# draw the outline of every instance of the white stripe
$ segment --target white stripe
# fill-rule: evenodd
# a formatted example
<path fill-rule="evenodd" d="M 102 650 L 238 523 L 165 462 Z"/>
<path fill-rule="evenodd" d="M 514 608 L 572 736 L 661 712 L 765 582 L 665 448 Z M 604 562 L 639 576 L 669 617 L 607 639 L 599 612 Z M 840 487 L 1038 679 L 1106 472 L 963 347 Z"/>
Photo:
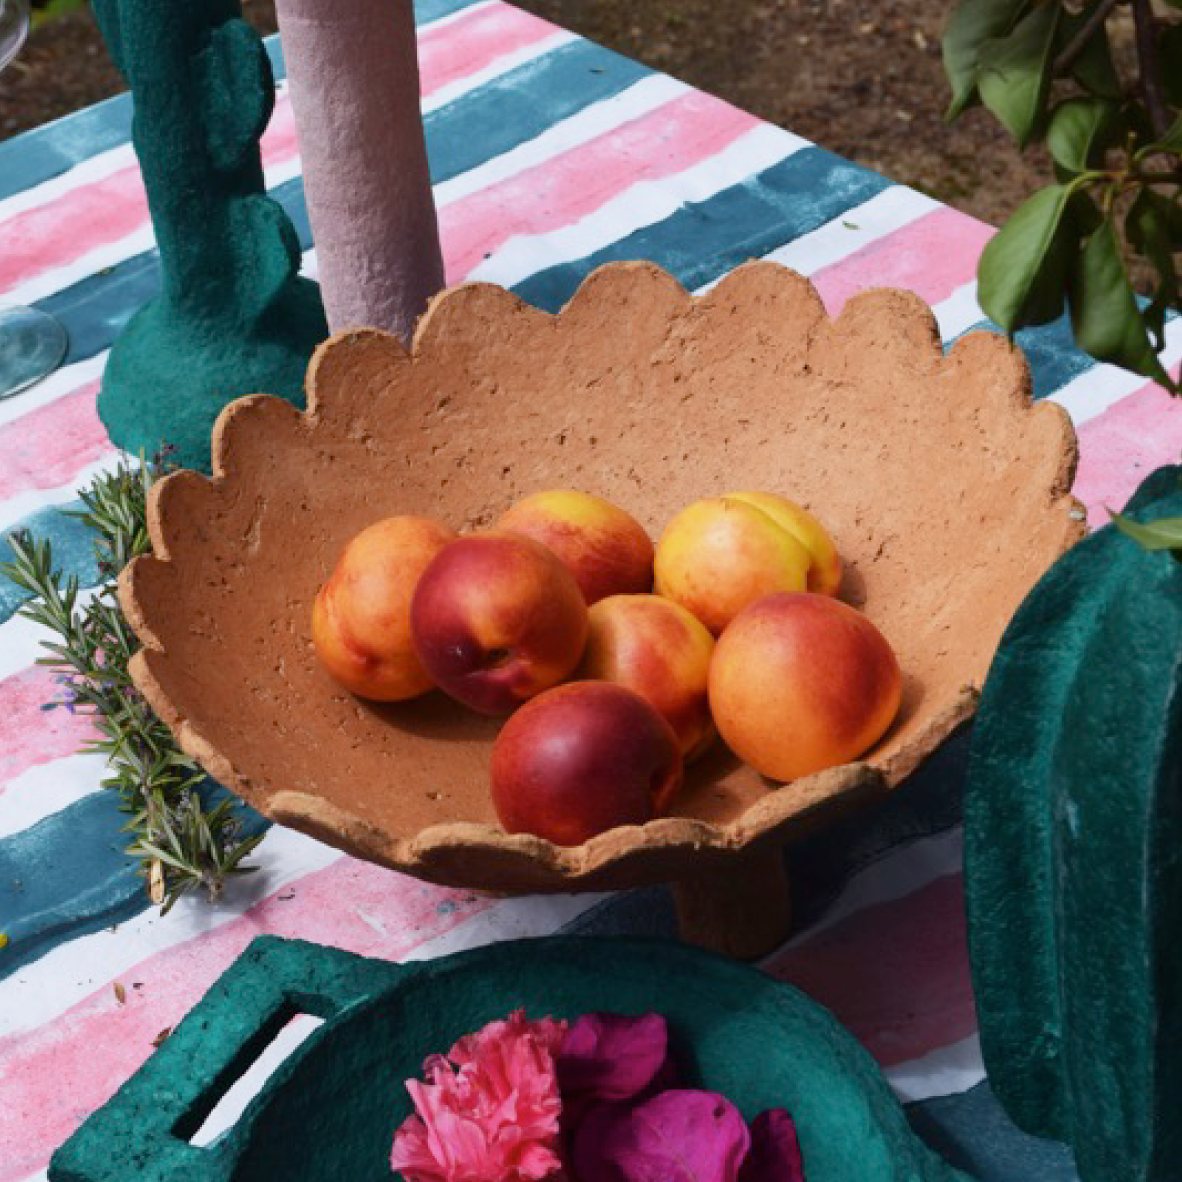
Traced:
<path fill-rule="evenodd" d="M 937 880 L 961 872 L 963 855 L 963 832 L 959 826 L 948 831 L 894 846 L 876 861 L 854 874 L 846 883 L 838 897 L 819 920 L 796 934 L 784 947 L 790 947 L 806 942 L 868 907 L 903 899 Z M 766 959 L 770 962 L 782 955 L 782 947 Z"/>
<path fill-rule="evenodd" d="M 21 492 L 0 503 L 0 534 L 20 524 L 23 520 L 42 508 L 69 503 L 77 498 L 78 488 L 88 485 L 100 474 L 114 472 L 120 463 L 128 460 L 125 453 L 113 449 L 100 459 L 85 466 L 76 473 L 68 484 L 48 489 L 34 489 Z"/>
<path fill-rule="evenodd" d="M 943 208 L 938 201 L 904 186 L 895 185 L 877 194 L 864 203 L 844 212 L 823 226 L 763 256 L 765 260 L 780 263 L 803 274 L 809 275 L 840 262 L 854 253 L 888 236 L 926 215 Z"/>
<path fill-rule="evenodd" d="M 43 648 L 43 641 L 58 642 L 60 638 L 48 629 L 37 623 L 20 615 L 19 611 L 0 624 L 0 683 L 9 678 L 25 672 L 40 658 L 48 655 Z M 84 588 L 79 591 L 76 607 L 80 612 L 98 592 L 98 588 Z"/>
<path fill-rule="evenodd" d="M 57 759 L 33 767 L 8 782 L 0 793 L 0 838 L 5 838 L 29 828 L 56 812 L 101 789 L 100 784 L 107 767 L 106 757 L 100 754 L 81 754 Z"/>
<path fill-rule="evenodd" d="M 5 303 L 28 304 L 63 290 L 104 268 L 114 266 L 153 248 L 155 240 L 150 220 L 145 220 L 136 230 L 113 242 L 103 244 L 64 264 L 39 273 L 0 294 Z M 575 34 L 557 29 L 553 34 L 538 41 L 499 56 L 482 69 L 439 88 L 423 101 L 422 112 L 428 114 L 523 65 L 578 40 Z M 113 158 L 90 172 L 85 171 L 91 161 L 84 162 L 60 176 L 13 197 L 9 201 L 23 200 L 26 208 L 50 202 L 66 192 L 101 179 L 123 166 L 135 166 L 135 158 L 129 147 L 125 146 L 91 159 Z M 298 154 L 269 166 L 264 175 L 269 190 L 300 175 L 301 165 Z M 8 203 L 0 203 L 0 232 L 6 212 Z M 448 22 L 447 17 L 431 26 Z M 465 16 L 474 9 L 461 10 Z"/>
<path fill-rule="evenodd" d="M 80 936 L 58 946 L 13 974 L 0 985 L 0 1036 L 27 1030 L 52 1022 L 107 981 L 115 979 L 150 958 L 238 919 L 251 907 L 299 879 L 326 868 L 345 856 L 338 850 L 284 827 L 273 826 L 251 860 L 257 872 L 231 880 L 220 900 L 211 903 L 206 896 L 184 895 L 164 918 L 153 908 L 119 924 L 117 929 Z"/>
<path fill-rule="evenodd" d="M 734 141 L 719 153 L 675 175 L 634 185 L 579 221 L 544 234 L 514 236 L 470 273 L 468 279 L 489 281 L 510 287 L 541 270 L 582 258 L 625 237 L 639 229 L 665 220 L 686 204 L 703 201 L 777 163 L 809 144 L 803 139 L 764 123 Z"/>
<path fill-rule="evenodd" d="M 138 163 L 132 143 L 128 141 L 90 156 L 51 178 L 0 200 L 0 233 L 4 228 L 3 223 L 8 219 L 26 211 L 52 202 L 72 191 L 100 181 L 125 168 L 136 168 Z M 288 86 L 285 79 L 276 83 L 276 100 L 285 94 Z"/>
<path fill-rule="evenodd" d="M 407 962 L 431 959 L 498 942 L 548 935 L 576 919 L 610 896 L 604 892 L 568 895 L 535 895 L 506 899 L 455 928 L 416 947 L 404 958 Z"/>
<path fill-rule="evenodd" d="M 70 191 L 102 180 L 124 168 L 135 166 L 136 156 L 130 143 L 124 143 L 83 160 L 56 176 L 0 200 L 0 231 L 5 221 L 29 210 L 50 203 Z"/>
<path fill-rule="evenodd" d="M 324 1024 L 324 1020 L 314 1015 L 302 1013 L 292 1018 L 258 1056 L 224 1093 L 190 1140 L 194 1146 L 205 1147 L 236 1124 L 248 1105 L 278 1068 L 317 1029 Z"/>
<path fill-rule="evenodd" d="M 932 308 L 943 340 L 948 343 L 986 317 L 977 300 L 977 285 L 975 279 L 960 286 L 948 297 Z"/>
<path fill-rule="evenodd" d="M 1150 383 L 1152 379 L 1106 364 L 1098 364 L 1075 378 L 1049 398 L 1068 409 L 1076 427 L 1101 414 L 1121 400 Z M 1182 359 L 1182 318 L 1175 318 L 1165 325 L 1165 346 L 1159 357 L 1165 369 L 1172 370 Z"/>
<path fill-rule="evenodd" d="M 32 387 L 11 398 L 0 399 L 0 429 L 24 416 L 42 408 L 75 391 L 84 385 L 99 378 L 104 370 L 109 351 L 104 350 L 94 356 L 58 369 Z"/>
<path fill-rule="evenodd" d="M 445 934 L 418 946 L 407 957 L 405 963 L 438 958 L 455 952 L 506 940 L 535 937 L 552 933 L 606 896 L 600 895 L 525 897 L 500 903 Z M 292 1019 L 226 1092 L 191 1139 L 193 1145 L 208 1145 L 237 1122 L 248 1104 L 276 1071 L 322 1023 L 321 1019 L 306 1013 Z"/>
<path fill-rule="evenodd" d="M 886 1068 L 885 1075 L 900 1102 L 909 1103 L 964 1092 L 982 1082 L 986 1076 L 977 1033 L 965 1039 L 935 1050 L 917 1059 Z"/>
<path fill-rule="evenodd" d="M 434 191 L 436 205 L 441 208 L 546 162 L 690 93 L 690 87 L 665 75 L 653 73 L 618 93 L 594 103 L 510 150 L 435 186 Z"/>

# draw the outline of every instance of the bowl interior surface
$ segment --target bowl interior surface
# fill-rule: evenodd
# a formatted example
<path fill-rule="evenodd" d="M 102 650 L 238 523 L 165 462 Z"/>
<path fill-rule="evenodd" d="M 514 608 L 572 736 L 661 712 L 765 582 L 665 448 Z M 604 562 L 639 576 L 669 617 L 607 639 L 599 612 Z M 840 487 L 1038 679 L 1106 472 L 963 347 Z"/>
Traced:
<path fill-rule="evenodd" d="M 570 1020 L 586 1012 L 662 1013 L 668 1021 L 681 1086 L 707 1088 L 730 1098 L 748 1120 L 767 1108 L 784 1107 L 793 1115 L 810 1182 L 952 1182 L 960 1177 L 916 1139 L 876 1064 L 830 1014 L 796 990 L 748 969 L 686 948 L 649 941 L 560 940 L 523 942 L 477 950 L 416 971 L 321 1027 L 274 1079 L 232 1135 L 228 1149 L 237 1156 L 234 1182 L 298 1175 L 303 1180 L 388 1178 L 393 1133 L 412 1110 L 403 1081 L 420 1077 L 427 1055 L 446 1052 L 457 1039 L 522 1007 L 530 1019 L 549 1015 Z"/>
<path fill-rule="evenodd" d="M 211 773 L 263 811 L 374 860 L 466 886 L 554 889 L 568 881 L 599 887 L 669 878 L 679 851 L 706 846 L 732 848 L 857 793 L 866 776 L 825 773 L 780 787 L 730 757 L 721 746 L 691 768 L 673 820 L 605 836 L 590 855 L 500 835 L 487 790 L 491 743 L 499 726 L 434 693 L 408 704 L 362 702 L 335 685 L 319 665 L 310 638 L 311 603 L 350 536 L 387 514 L 430 514 L 466 531 L 487 526 L 522 495 L 556 486 L 583 489 L 622 505 L 657 538 L 666 522 L 691 500 L 743 489 L 772 490 L 797 500 L 827 524 L 847 564 L 842 598 L 862 608 L 892 643 L 905 675 L 903 704 L 894 727 L 865 758 L 881 784 L 895 784 L 968 715 L 1006 621 L 1044 569 L 1084 531 L 1069 490 L 1075 463 L 1074 435 L 1061 409 L 1030 402 L 1026 362 L 999 336 L 972 333 L 944 355 L 930 310 L 908 292 L 876 291 L 855 298 L 831 321 L 808 281 L 778 266 L 749 264 L 697 299 L 648 264 L 616 264 L 594 274 L 559 316 L 549 316 L 488 285 L 463 286 L 437 298 L 422 321 L 411 353 L 375 330 L 343 334 L 322 346 L 309 369 L 307 413 L 266 398 L 245 399 L 225 411 L 215 434 L 214 481 L 181 472 L 158 485 L 149 513 L 156 556 L 138 561 L 124 578 L 123 601 L 146 646 L 136 677 L 155 707 Z"/>

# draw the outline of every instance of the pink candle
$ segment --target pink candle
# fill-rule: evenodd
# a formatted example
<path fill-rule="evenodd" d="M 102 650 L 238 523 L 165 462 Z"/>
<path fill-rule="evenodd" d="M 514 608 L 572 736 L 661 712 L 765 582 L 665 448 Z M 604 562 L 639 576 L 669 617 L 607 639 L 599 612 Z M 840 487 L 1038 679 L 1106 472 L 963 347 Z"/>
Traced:
<path fill-rule="evenodd" d="M 395 332 L 407 342 L 429 297 L 443 286 L 443 267 L 428 171 L 421 113 L 412 0 L 278 0 L 277 8 L 293 108 L 299 135 L 305 189 L 319 266 L 319 279 L 331 330 L 375 325 Z"/>

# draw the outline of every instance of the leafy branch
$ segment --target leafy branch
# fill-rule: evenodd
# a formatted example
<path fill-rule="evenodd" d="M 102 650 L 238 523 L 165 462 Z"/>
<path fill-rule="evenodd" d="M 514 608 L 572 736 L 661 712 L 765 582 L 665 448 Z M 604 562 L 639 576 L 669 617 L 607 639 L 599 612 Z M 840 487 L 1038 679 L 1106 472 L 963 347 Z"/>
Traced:
<path fill-rule="evenodd" d="M 979 298 L 987 314 L 1008 332 L 1054 320 L 1068 309 L 1077 345 L 1095 357 L 1151 377 L 1178 395 L 1182 390 L 1158 361 L 1167 315 L 1182 304 L 1175 255 L 1182 247 L 1182 15 L 1162 19 L 1147 0 L 958 0 L 943 41 L 945 66 L 952 88 L 950 119 L 981 101 L 1023 146 L 1043 140 L 1054 162 L 1056 181 L 1032 195 L 999 231 L 984 250 L 979 267 Z M 1123 7 L 1131 13 L 1136 56 L 1136 77 L 1122 77 L 1115 64 L 1110 33 Z M 1128 274 L 1131 262 L 1149 278 L 1149 299 L 1139 299 Z"/>
<path fill-rule="evenodd" d="M 151 899 L 166 912 L 180 896 L 200 886 L 216 898 L 230 876 L 250 871 L 243 863 L 263 835 L 244 835 L 237 808 L 229 798 L 208 807 L 210 782 L 198 766 L 176 746 L 171 734 L 133 684 L 127 666 L 139 645 L 117 601 L 113 579 L 130 560 L 151 550 L 146 521 L 146 496 L 162 465 L 141 463 L 136 469 L 122 464 L 112 473 L 99 476 L 81 495 L 84 507 L 73 514 L 95 530 L 97 563 L 104 582 L 92 595 L 82 594 L 76 575 L 65 578 L 54 566 L 50 543 L 21 530 L 8 536 L 14 558 L 0 572 L 32 596 L 19 613 L 50 631 L 57 638 L 42 642 L 48 654 L 37 662 L 59 669 L 64 698 L 48 705 L 91 716 L 101 737 L 87 749 L 107 755 L 109 773 L 103 784 L 118 793 L 131 841 L 126 854 L 139 860 Z"/>

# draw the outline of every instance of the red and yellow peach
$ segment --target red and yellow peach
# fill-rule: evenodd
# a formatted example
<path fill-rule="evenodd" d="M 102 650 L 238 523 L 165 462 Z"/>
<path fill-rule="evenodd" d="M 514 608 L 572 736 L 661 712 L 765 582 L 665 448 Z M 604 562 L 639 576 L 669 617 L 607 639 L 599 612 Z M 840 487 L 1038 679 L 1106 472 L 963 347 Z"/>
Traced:
<path fill-rule="evenodd" d="M 505 715 L 527 700 L 571 676 L 582 655 L 588 627 L 586 602 L 573 575 L 551 550 L 529 538 L 504 531 L 488 531 L 459 538 L 441 551 L 422 574 L 411 605 L 411 630 L 416 652 L 431 677 L 444 691 L 477 711 Z"/>
<path fill-rule="evenodd" d="M 333 571 L 313 602 L 312 639 L 317 655 L 333 678 L 353 693 L 369 699 L 389 701 L 411 698 L 430 690 L 432 681 L 415 652 L 411 636 L 410 607 L 417 582 L 433 558 L 457 537 L 453 530 L 437 520 L 410 516 L 396 516 L 382 520 L 362 531 L 347 544 Z"/>

